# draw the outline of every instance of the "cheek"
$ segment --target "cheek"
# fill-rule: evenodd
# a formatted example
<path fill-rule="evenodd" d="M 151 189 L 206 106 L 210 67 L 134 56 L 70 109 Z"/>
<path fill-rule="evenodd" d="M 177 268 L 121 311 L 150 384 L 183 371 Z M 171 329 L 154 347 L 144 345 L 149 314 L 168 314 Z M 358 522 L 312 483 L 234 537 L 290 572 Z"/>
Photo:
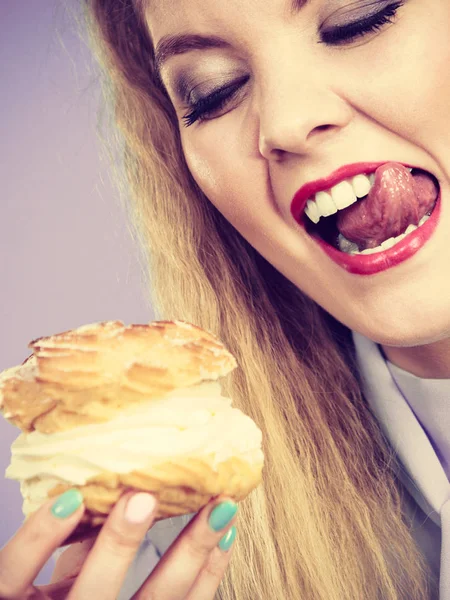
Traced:
<path fill-rule="evenodd" d="M 268 211 L 273 210 L 273 200 L 270 190 L 267 166 L 262 158 L 255 155 L 256 142 L 247 136 L 247 140 L 243 139 L 241 128 L 233 128 L 233 121 L 231 113 L 223 117 L 224 125 L 218 123 L 220 119 L 204 124 L 203 129 L 195 132 L 182 141 L 185 158 L 191 173 L 197 184 L 206 196 L 235 228 L 247 239 L 252 239 L 256 232 L 261 230 L 261 220 L 268 219 Z"/>
<path fill-rule="evenodd" d="M 426 43 L 413 45 L 406 55 L 409 61 L 408 69 L 399 69 L 397 80 L 398 89 L 403 91 L 397 99 L 398 105 L 403 109 L 401 118 L 406 131 L 410 132 L 416 141 L 428 146 L 444 136 L 449 140 L 449 132 L 448 117 L 450 108 L 450 47 L 449 38 L 440 40 L 426 41 Z"/>
<path fill-rule="evenodd" d="M 422 58 L 424 64 L 421 73 L 421 80 L 416 83 L 417 95 L 421 105 L 417 107 L 423 111 L 422 127 L 423 132 L 430 135 L 427 140 L 420 137 L 421 131 L 417 131 L 418 138 L 425 143 L 433 136 L 434 146 L 438 149 L 441 144 L 446 153 L 439 152 L 439 158 L 447 156 L 447 151 L 450 140 L 450 67 L 450 37 L 447 30 L 447 35 L 441 35 L 440 39 L 433 39 L 433 43 L 429 49 Z M 450 13 L 446 18 L 450 23 Z"/>
<path fill-rule="evenodd" d="M 385 45 L 389 50 L 372 57 L 370 61 L 371 66 L 369 78 L 366 84 L 364 95 L 371 108 L 371 112 L 378 122 L 412 142 L 434 152 L 444 137 L 447 143 L 450 139 L 449 115 L 450 105 L 450 38 L 447 24 L 450 18 L 450 10 L 445 2 L 435 14 L 429 12 L 421 14 L 422 6 L 418 4 L 413 8 L 419 12 L 411 16 L 411 21 L 422 23 L 420 29 L 405 22 L 405 31 L 395 39 L 394 43 Z"/>

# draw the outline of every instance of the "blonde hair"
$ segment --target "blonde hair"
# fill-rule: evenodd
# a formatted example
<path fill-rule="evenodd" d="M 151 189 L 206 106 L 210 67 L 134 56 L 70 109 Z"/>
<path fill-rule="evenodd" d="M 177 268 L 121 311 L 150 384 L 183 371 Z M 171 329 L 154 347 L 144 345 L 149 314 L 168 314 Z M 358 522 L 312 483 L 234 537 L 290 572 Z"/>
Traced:
<path fill-rule="evenodd" d="M 101 67 L 105 106 L 110 108 L 112 121 L 106 146 L 120 150 L 117 183 L 128 199 L 134 235 L 143 250 L 148 268 L 145 277 L 157 319 L 185 319 L 217 335 L 237 359 L 239 367 L 223 381 L 223 390 L 234 400 L 234 404 L 255 420 L 263 432 L 266 462 L 263 483 L 241 504 L 234 555 L 216 596 L 224 600 L 299 600 L 429 600 L 429 569 L 401 512 L 401 485 L 396 482 L 397 457 L 386 441 L 364 398 L 357 369 L 351 332 L 298 289 L 259 254 L 220 213 L 196 185 L 185 163 L 179 136 L 178 121 L 167 93 L 155 73 L 152 43 L 137 0 L 84 0 L 83 29 L 89 33 L 89 43 Z"/>

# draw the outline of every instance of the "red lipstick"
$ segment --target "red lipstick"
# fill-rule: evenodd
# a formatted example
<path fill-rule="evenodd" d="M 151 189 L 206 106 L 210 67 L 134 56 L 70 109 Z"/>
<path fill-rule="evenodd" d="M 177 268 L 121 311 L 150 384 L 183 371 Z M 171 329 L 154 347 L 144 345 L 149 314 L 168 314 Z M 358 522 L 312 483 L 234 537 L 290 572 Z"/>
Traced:
<path fill-rule="evenodd" d="M 360 275 L 373 275 L 400 264 L 417 253 L 427 242 L 431 238 L 437 227 L 441 214 L 441 192 L 439 191 L 438 197 L 430 217 L 425 223 L 394 246 L 384 251 L 364 255 L 348 254 L 337 249 L 329 244 L 320 237 L 314 233 L 310 236 L 327 255 L 338 265 L 349 273 Z M 380 166 L 387 163 L 358 163 L 345 166 L 337 170 L 328 177 L 308 183 L 301 187 L 295 195 L 291 205 L 291 213 L 296 221 L 304 230 L 306 227 L 306 216 L 304 211 L 307 201 L 320 191 L 325 191 L 344 180 L 359 174 L 371 174 Z M 411 169 L 411 165 L 399 163 Z"/>

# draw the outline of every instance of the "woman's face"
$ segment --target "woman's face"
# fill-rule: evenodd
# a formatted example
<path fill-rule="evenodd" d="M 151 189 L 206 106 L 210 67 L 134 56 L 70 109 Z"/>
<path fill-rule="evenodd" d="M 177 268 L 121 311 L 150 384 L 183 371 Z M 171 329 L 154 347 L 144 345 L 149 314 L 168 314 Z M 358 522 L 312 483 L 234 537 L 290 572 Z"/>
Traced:
<path fill-rule="evenodd" d="M 204 48 L 192 43 L 161 63 L 161 76 L 178 115 L 183 148 L 192 175 L 211 202 L 262 255 L 299 288 L 345 325 L 380 344 L 406 348 L 440 341 L 440 348 L 450 336 L 450 71 L 449 0 L 319 0 L 300 1 L 293 8 L 291 0 L 157 0 L 147 11 L 148 26 L 156 49 L 165 35 L 193 34 L 223 39 L 222 47 Z M 325 178 L 343 166 L 358 163 L 384 163 L 392 161 L 417 167 L 434 174 L 441 188 L 441 215 L 436 230 L 428 242 L 411 258 L 393 267 L 371 275 L 353 274 L 332 260 L 291 215 L 291 203 L 296 192 L 306 183 Z M 224 105 L 196 121 L 189 104 L 227 86 L 233 95 Z M 375 23 L 374 31 L 361 31 Z"/>

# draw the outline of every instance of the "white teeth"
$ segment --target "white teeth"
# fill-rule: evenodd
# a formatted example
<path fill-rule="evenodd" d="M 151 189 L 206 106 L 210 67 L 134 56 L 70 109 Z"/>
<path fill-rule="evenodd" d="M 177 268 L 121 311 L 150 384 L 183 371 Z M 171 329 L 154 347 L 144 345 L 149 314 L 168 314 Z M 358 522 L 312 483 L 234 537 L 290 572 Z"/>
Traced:
<path fill-rule="evenodd" d="M 344 181 L 331 188 L 331 196 L 334 203 L 339 210 L 344 209 L 356 202 L 356 195 L 354 191 L 353 187 L 348 181 Z"/>
<path fill-rule="evenodd" d="M 403 235 L 407 235 L 417 229 L 418 227 L 412 224 L 410 224 Z M 426 214 L 421 220 L 419 223 L 419 227 L 420 226 L 426 222 L 426 219 L 427 221 L 429 217 Z"/>
<path fill-rule="evenodd" d="M 359 174 L 354 177 L 352 181 L 353 189 L 355 193 L 358 198 L 362 198 L 368 194 L 372 186 L 368 176 L 363 174 Z"/>
<path fill-rule="evenodd" d="M 317 224 L 319 221 L 322 214 L 315 200 L 311 199 L 309 199 L 305 207 L 304 211 L 307 216 L 313 223 Z"/>
<path fill-rule="evenodd" d="M 313 200 L 308 200 L 305 208 L 305 212 L 306 214 L 311 220 L 312 221 L 317 224 L 319 222 L 321 214 L 317 205 L 315 201 Z"/>
<path fill-rule="evenodd" d="M 337 212 L 337 208 L 332 199 L 332 196 L 327 192 L 318 192 L 315 196 L 315 202 L 321 217 L 322 215 L 323 217 L 329 216 Z"/>
<path fill-rule="evenodd" d="M 358 245 L 355 243 L 348 240 L 341 234 L 339 234 L 339 246 L 340 250 L 346 253 L 354 255 L 364 254 L 363 255 L 378 253 L 387 250 L 401 241 L 401 240 L 424 224 L 430 217 L 429 215 L 425 215 L 420 221 L 418 226 L 410 224 L 404 233 L 396 237 L 392 237 L 382 242 L 380 246 L 372 249 L 367 249 L 362 251 L 358 251 Z"/>
<path fill-rule="evenodd" d="M 403 239 L 404 238 L 399 236 L 398 235 L 399 239 L 397 239 L 393 237 L 390 238 L 381 243 L 381 245 L 380 245 L 383 250 L 386 250 L 390 248 Z"/>
<path fill-rule="evenodd" d="M 314 197 L 309 199 L 305 207 L 305 213 L 313 223 L 317 224 L 321 217 L 327 217 L 341 210 L 346 208 L 368 194 L 375 181 L 375 174 L 368 175 L 360 174 L 352 178 L 345 180 L 334 186 L 330 190 L 318 192 Z"/>

